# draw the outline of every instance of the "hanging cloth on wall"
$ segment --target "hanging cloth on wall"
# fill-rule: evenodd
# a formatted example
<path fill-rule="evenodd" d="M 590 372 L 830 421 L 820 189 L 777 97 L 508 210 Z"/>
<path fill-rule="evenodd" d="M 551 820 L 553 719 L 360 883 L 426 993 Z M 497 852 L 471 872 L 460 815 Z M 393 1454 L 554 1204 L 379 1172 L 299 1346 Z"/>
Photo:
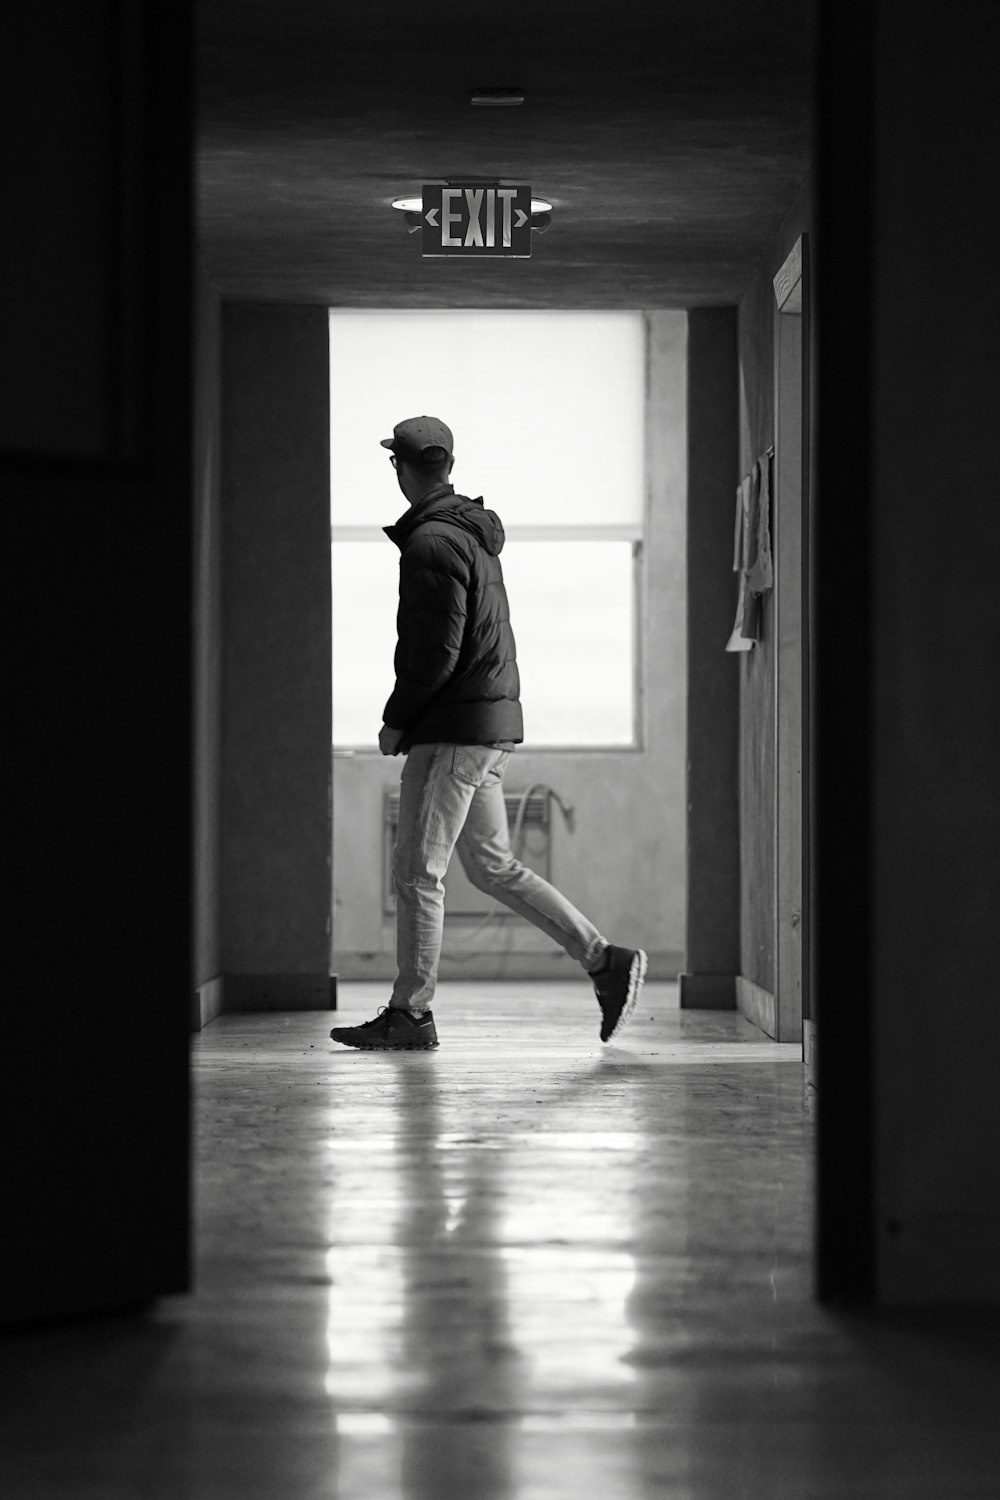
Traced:
<path fill-rule="evenodd" d="M 770 453 L 766 453 L 755 460 L 753 476 L 753 498 L 751 508 L 752 545 L 747 565 L 747 585 L 753 596 L 759 596 L 773 588 L 773 571 L 770 532 Z"/>
<path fill-rule="evenodd" d="M 742 481 L 737 490 L 733 569 L 739 575 L 739 587 L 735 621 L 725 649 L 729 652 L 744 652 L 752 649 L 757 635 L 757 602 L 749 593 L 747 586 L 747 571 L 750 544 L 752 501 L 752 475 Z"/>
<path fill-rule="evenodd" d="M 770 470 L 772 449 L 755 460 L 751 473 L 743 479 L 737 490 L 736 519 L 734 541 L 733 571 L 739 574 L 739 588 L 735 622 L 725 649 L 730 652 L 750 651 L 760 635 L 761 596 L 773 588 L 773 568 L 770 533 Z"/>

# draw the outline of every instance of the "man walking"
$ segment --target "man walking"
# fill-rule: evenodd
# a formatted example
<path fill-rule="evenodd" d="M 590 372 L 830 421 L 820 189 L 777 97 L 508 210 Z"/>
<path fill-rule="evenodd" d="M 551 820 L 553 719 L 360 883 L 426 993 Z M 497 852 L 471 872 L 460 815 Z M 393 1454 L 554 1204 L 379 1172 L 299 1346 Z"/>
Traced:
<path fill-rule="evenodd" d="M 512 857 L 503 788 L 503 774 L 515 745 L 523 740 L 518 671 L 500 560 L 505 535 L 498 516 L 477 500 L 456 494 L 449 480 L 454 461 L 452 432 L 441 420 L 423 415 L 400 422 L 383 442 L 410 508 L 395 525 L 383 529 L 401 551 L 395 688 L 386 705 L 379 743 L 383 755 L 405 754 L 392 876 L 397 902 L 397 975 L 389 1004 L 370 1023 L 331 1030 L 333 1040 L 365 1050 L 426 1049 L 439 1045 L 431 1005 L 436 986 L 444 917 L 444 876 L 455 848 L 470 882 L 546 932 L 591 975 L 602 1016 L 600 1036 L 607 1043 L 619 1034 L 631 1015 L 646 973 L 646 953 L 608 944 L 591 922 L 555 888 Z"/>

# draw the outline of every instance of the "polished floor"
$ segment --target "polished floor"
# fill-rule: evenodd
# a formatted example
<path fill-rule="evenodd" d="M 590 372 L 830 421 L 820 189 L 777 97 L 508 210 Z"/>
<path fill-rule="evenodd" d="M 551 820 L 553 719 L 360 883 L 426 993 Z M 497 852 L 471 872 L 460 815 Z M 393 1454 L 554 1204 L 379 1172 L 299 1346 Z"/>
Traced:
<path fill-rule="evenodd" d="M 17 1337 L 0 1350 L 3 1421 L 0 1488 L 6 1500 L 581 1500 L 848 1500 L 957 1500 L 1000 1495 L 1000 1382 L 995 1324 L 967 1315 L 854 1318 L 818 1307 L 812 1298 L 810 1177 L 814 1106 L 796 1048 L 774 1045 L 734 1014 L 680 1013 L 674 986 L 649 984 L 631 1027 L 609 1048 L 598 1042 L 596 1006 L 586 985 L 442 985 L 435 1010 L 442 1047 L 433 1054 L 380 1055 L 347 1051 L 329 1042 L 330 1014 L 224 1016 L 194 1040 L 197 1123 L 198 1286 L 193 1297 L 164 1299 L 151 1314 Z M 385 997 L 382 986 L 342 985 L 340 1020 L 368 1019 Z"/>

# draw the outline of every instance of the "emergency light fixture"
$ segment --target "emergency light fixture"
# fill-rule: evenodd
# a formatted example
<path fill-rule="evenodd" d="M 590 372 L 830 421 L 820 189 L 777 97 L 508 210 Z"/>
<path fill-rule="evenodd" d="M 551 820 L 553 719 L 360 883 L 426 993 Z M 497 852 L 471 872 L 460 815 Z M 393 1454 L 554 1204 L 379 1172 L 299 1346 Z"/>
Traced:
<path fill-rule="evenodd" d="M 402 212 L 408 233 L 414 233 L 421 229 L 423 202 L 421 197 L 413 196 L 393 199 L 391 207 Z M 543 232 L 548 228 L 551 221 L 552 204 L 545 199 L 532 197 L 530 203 L 531 230 Z"/>

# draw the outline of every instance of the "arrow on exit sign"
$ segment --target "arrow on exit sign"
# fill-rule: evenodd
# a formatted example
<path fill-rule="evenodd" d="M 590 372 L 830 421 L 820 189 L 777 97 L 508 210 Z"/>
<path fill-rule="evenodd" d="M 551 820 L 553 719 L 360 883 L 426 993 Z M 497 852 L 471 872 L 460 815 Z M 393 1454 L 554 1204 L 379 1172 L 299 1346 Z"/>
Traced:
<path fill-rule="evenodd" d="M 454 256 L 484 256 L 531 257 L 531 189 L 528 185 L 502 186 L 496 184 L 470 183 L 466 184 L 425 184 L 422 189 L 422 256 L 427 257 Z"/>

